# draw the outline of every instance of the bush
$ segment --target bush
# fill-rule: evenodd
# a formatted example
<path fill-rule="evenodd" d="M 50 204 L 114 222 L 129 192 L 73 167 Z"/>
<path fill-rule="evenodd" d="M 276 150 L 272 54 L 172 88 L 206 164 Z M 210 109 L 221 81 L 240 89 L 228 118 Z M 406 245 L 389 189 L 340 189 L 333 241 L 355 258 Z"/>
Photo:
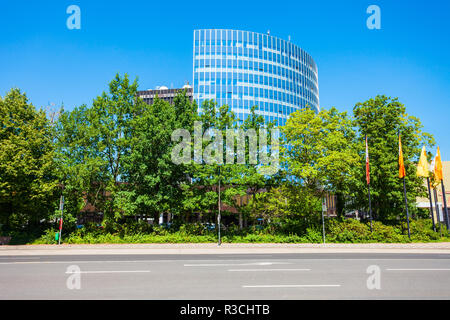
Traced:
<path fill-rule="evenodd" d="M 181 234 L 192 235 L 204 235 L 210 233 L 210 231 L 203 225 L 199 223 L 194 223 L 192 224 L 184 224 L 179 227 L 179 231 Z"/>
<path fill-rule="evenodd" d="M 305 237 L 307 241 L 308 242 L 315 243 L 319 243 L 323 242 L 323 236 L 322 231 L 314 228 L 307 228 Z"/>
<path fill-rule="evenodd" d="M 203 225 L 198 223 L 180 225 L 178 230 L 157 225 L 133 223 L 129 225 L 123 226 L 119 232 L 110 232 L 96 225 L 87 225 L 69 235 L 63 236 L 62 242 L 75 244 L 88 243 L 200 243 L 217 242 L 217 230 L 210 231 Z M 423 242 L 438 241 L 449 241 L 450 234 L 443 226 L 443 238 L 439 233 L 433 231 L 430 219 L 410 220 L 411 238 L 413 239 L 409 240 L 406 230 L 406 222 L 396 225 L 385 225 L 378 221 L 373 221 L 373 232 L 370 231 L 370 224 L 353 219 L 341 220 L 331 219 L 326 221 L 326 242 L 331 243 L 369 243 L 374 242 L 389 243 Z M 305 227 L 305 231 L 293 229 L 294 232 L 281 232 L 281 228 L 275 229 L 270 226 L 260 229 L 252 227 L 241 230 L 236 226 L 230 225 L 222 234 L 222 242 L 227 243 L 322 243 L 322 224 L 307 226 L 303 223 L 289 223 L 289 229 L 295 225 Z M 55 229 L 49 229 L 38 239 L 30 242 L 37 244 L 46 243 L 51 244 L 55 243 Z"/>
<path fill-rule="evenodd" d="M 47 229 L 42 236 L 33 242 L 35 244 L 54 244 L 58 243 L 55 239 L 55 235 L 57 231 L 56 231 L 53 229 Z"/>

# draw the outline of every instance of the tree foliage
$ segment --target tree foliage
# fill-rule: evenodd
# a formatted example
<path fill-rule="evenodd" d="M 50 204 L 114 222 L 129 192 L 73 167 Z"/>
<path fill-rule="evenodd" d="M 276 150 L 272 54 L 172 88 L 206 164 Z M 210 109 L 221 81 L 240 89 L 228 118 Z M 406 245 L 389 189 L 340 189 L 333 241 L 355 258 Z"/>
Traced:
<path fill-rule="evenodd" d="M 36 227 L 44 219 L 55 210 L 54 200 L 58 192 L 58 182 L 56 175 L 54 157 L 55 148 L 53 143 L 54 133 L 53 128 L 44 111 L 35 109 L 33 105 L 28 102 L 27 96 L 18 89 L 13 89 L 0 99 L 0 224 L 4 224 L 4 229 L 28 227 Z"/>
<path fill-rule="evenodd" d="M 307 108 L 292 113 L 281 130 L 281 137 L 271 135 L 269 130 L 276 124 L 265 122 L 261 113 L 255 105 L 245 119 L 238 119 L 227 105 L 218 106 L 213 100 L 205 100 L 198 115 L 196 102 L 192 102 L 185 92 L 179 92 L 172 105 L 156 97 L 151 106 L 137 96 L 138 83 L 118 74 L 109 84 L 108 91 L 95 98 L 90 106 L 83 105 L 68 111 L 62 110 L 55 124 L 49 120 L 44 111 L 35 108 L 21 91 L 15 88 L 0 99 L 0 223 L 7 229 L 21 229 L 55 221 L 60 194 L 65 196 L 65 226 L 74 229 L 76 218 L 85 210 L 103 213 L 104 223 L 109 231 L 117 231 L 132 220 L 151 217 L 156 221 L 161 213 L 170 213 L 178 222 L 205 220 L 214 221 L 218 207 L 218 186 L 220 182 L 222 202 L 236 209 L 239 225 L 242 230 L 244 220 L 262 219 L 273 226 L 282 227 L 289 233 L 310 228 L 311 234 L 316 234 L 315 227 L 319 223 L 322 198 L 328 194 L 338 195 L 338 215 L 350 210 L 367 210 L 367 185 L 365 181 L 364 136 L 368 135 L 371 175 L 372 208 L 375 218 L 386 223 L 404 219 L 403 183 L 398 177 L 398 134 L 401 133 L 406 174 L 406 186 L 411 213 L 416 213 L 415 198 L 424 194 L 423 181 L 415 175 L 416 162 L 422 145 L 434 146 L 434 138 L 424 131 L 419 119 L 407 114 L 405 106 L 396 99 L 380 96 L 355 105 L 352 116 L 333 107 L 316 112 Z M 259 141 L 260 133 L 268 131 L 268 144 L 273 145 L 278 139 L 282 143 L 280 171 L 273 175 L 264 174 L 260 152 L 255 163 L 250 161 L 251 142 L 244 137 L 245 163 L 237 162 L 238 135 L 233 135 L 234 148 L 227 145 L 227 134 L 240 130 L 255 132 Z M 189 133 L 190 162 L 175 163 L 172 157 L 178 142 L 173 140 L 173 132 L 181 128 Z M 210 151 L 214 161 L 199 160 L 196 148 L 200 132 L 200 157 Z M 212 129 L 217 130 L 207 140 L 201 138 Z M 197 121 L 203 125 L 199 133 L 196 125 Z M 226 157 L 231 154 L 234 160 L 231 164 Z"/>
<path fill-rule="evenodd" d="M 416 209 L 415 205 L 416 197 L 425 195 L 425 189 L 422 179 L 416 176 L 416 163 L 423 145 L 430 147 L 434 145 L 434 140 L 432 136 L 422 130 L 423 126 L 418 118 L 407 114 L 405 106 L 399 102 L 397 98 L 392 99 L 385 96 L 376 96 L 375 98 L 355 105 L 353 110 L 354 116 L 353 124 L 359 134 L 355 143 L 361 157 L 365 154 L 364 137 L 368 135 L 370 160 L 371 182 L 372 208 L 375 217 L 383 221 L 395 220 L 400 217 L 405 217 L 405 211 L 403 187 L 403 183 L 398 177 L 398 133 L 401 137 L 406 175 L 405 181 L 410 212 L 415 213 Z M 357 178 L 357 182 L 354 187 L 354 207 L 367 208 L 367 186 L 365 180 L 365 174 L 364 163 L 360 162 L 358 166 L 354 167 L 354 174 Z"/>

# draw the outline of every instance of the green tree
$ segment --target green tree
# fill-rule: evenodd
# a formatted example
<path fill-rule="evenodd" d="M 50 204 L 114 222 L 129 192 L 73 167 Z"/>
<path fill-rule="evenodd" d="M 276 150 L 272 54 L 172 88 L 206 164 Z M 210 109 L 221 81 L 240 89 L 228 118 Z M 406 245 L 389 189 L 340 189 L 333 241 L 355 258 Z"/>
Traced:
<path fill-rule="evenodd" d="M 93 126 L 92 120 L 92 111 L 85 104 L 69 112 L 62 110 L 57 123 L 56 129 L 57 133 L 56 138 L 56 146 L 55 159 L 58 166 L 58 178 L 64 188 L 63 193 L 65 197 L 64 215 L 65 227 L 70 229 L 74 227 L 76 218 L 88 203 L 95 208 L 102 210 L 104 204 L 107 199 L 105 191 L 108 179 L 108 168 L 106 163 L 103 159 L 99 147 L 99 138 Z"/>
<path fill-rule="evenodd" d="M 165 212 L 175 214 L 180 212 L 183 194 L 183 188 L 180 186 L 189 183 L 186 164 L 175 164 L 171 159 L 172 150 L 176 142 L 172 142 L 172 133 L 177 129 L 185 129 L 192 132 L 194 122 L 196 118 L 197 104 L 191 103 L 184 90 L 176 96 L 173 105 L 157 98 L 153 105 L 147 106 L 140 116 L 135 118 L 132 123 L 131 138 L 130 142 L 131 152 L 126 158 L 126 178 L 128 182 L 126 190 L 120 194 L 126 199 L 130 209 L 135 214 L 150 214 L 156 219 L 159 214 Z"/>
<path fill-rule="evenodd" d="M 360 158 L 353 145 L 355 134 L 351 121 L 345 112 L 341 113 L 334 107 L 329 110 L 324 109 L 317 113 L 310 109 L 303 109 L 291 114 L 285 126 L 281 128 L 285 138 L 286 146 L 282 148 L 283 159 L 290 179 L 289 183 L 297 186 L 304 203 L 315 204 L 306 206 L 302 209 L 297 210 L 307 210 L 309 215 L 313 215 L 317 207 L 315 199 L 320 199 L 328 192 L 332 193 L 349 194 L 351 185 L 356 181 L 352 168 L 358 166 Z"/>
<path fill-rule="evenodd" d="M 258 152 L 256 159 L 256 163 L 251 163 L 250 158 L 250 141 L 246 139 L 245 144 L 245 164 L 236 164 L 231 167 L 230 178 L 231 186 L 225 191 L 225 201 L 237 208 L 239 216 L 239 226 L 242 230 L 244 215 L 259 218 L 259 210 L 258 201 L 266 198 L 261 196 L 257 197 L 257 194 L 267 192 L 273 187 L 279 184 L 280 174 L 264 175 L 262 170 L 263 165 L 261 160 L 261 156 Z M 257 137 L 256 141 L 259 147 L 261 142 L 260 137 L 264 129 L 267 134 L 267 142 L 268 146 L 273 146 L 272 142 L 279 137 L 272 137 L 269 130 L 275 128 L 275 123 L 271 123 L 265 124 L 264 117 L 257 113 L 257 106 L 253 106 L 248 116 L 239 128 L 245 132 L 254 131 Z M 259 148 L 259 152 L 265 152 L 264 148 Z M 242 201 L 243 197 L 247 201 Z"/>
<path fill-rule="evenodd" d="M 368 135 L 370 160 L 371 182 L 372 210 L 375 217 L 385 222 L 405 218 L 403 183 L 398 177 L 398 132 L 401 136 L 406 176 L 405 180 L 410 213 L 416 213 L 415 203 L 417 196 L 424 195 L 426 191 L 421 178 L 416 177 L 416 161 L 420 155 L 420 151 L 423 145 L 430 147 L 434 145 L 433 136 L 423 131 L 423 126 L 418 118 L 407 114 L 405 106 L 396 98 L 392 99 L 383 95 L 379 96 L 364 102 L 356 104 L 353 110 L 354 114 L 354 125 L 358 132 L 357 144 L 360 155 L 364 156 L 364 136 Z M 358 208 L 367 208 L 367 186 L 365 180 L 365 164 L 361 162 L 355 168 L 355 174 L 358 178 L 354 190 L 355 200 L 353 207 Z"/>
<path fill-rule="evenodd" d="M 201 133 L 202 137 L 209 130 L 218 130 L 222 137 L 223 145 L 222 149 L 214 148 L 211 154 L 212 159 L 208 161 L 202 156 L 202 163 L 198 163 L 200 159 L 196 159 L 189 168 L 188 173 L 192 180 L 189 188 L 185 188 L 185 194 L 190 193 L 194 199 L 184 198 L 185 203 L 184 205 L 186 209 L 197 207 L 197 212 L 201 212 L 215 216 L 218 209 L 218 191 L 219 179 L 222 187 L 226 186 L 231 184 L 233 164 L 226 164 L 226 129 L 237 129 L 237 121 L 236 116 L 226 104 L 217 108 L 217 103 L 212 100 L 205 100 L 202 105 L 200 114 L 198 120 L 202 123 Z M 203 156 L 205 149 L 214 145 L 216 141 L 217 136 L 211 136 L 209 141 L 202 141 L 201 150 Z"/>
<path fill-rule="evenodd" d="M 146 105 L 141 99 L 136 99 L 138 85 L 136 80 L 131 84 L 126 74 L 123 78 L 118 73 L 109 85 L 109 93 L 104 92 L 93 101 L 92 107 L 81 106 L 68 113 L 62 113 L 58 127 L 58 157 L 61 170 L 61 178 L 70 206 L 74 212 L 79 211 L 88 201 L 103 213 L 108 224 L 118 221 L 127 211 L 127 203 L 123 203 L 122 191 L 126 188 L 126 181 L 124 181 L 124 160 L 131 150 L 131 136 L 133 119 L 141 115 Z"/>
<path fill-rule="evenodd" d="M 26 227 L 35 227 L 39 225 L 41 220 L 47 220 L 55 209 L 55 200 L 58 195 L 58 181 L 55 174 L 54 149 L 53 141 L 54 132 L 50 122 L 43 110 L 37 110 L 28 100 L 25 94 L 18 89 L 11 89 L 4 98 L 0 98 L 0 223 L 5 225 L 4 230 L 19 229 Z"/>

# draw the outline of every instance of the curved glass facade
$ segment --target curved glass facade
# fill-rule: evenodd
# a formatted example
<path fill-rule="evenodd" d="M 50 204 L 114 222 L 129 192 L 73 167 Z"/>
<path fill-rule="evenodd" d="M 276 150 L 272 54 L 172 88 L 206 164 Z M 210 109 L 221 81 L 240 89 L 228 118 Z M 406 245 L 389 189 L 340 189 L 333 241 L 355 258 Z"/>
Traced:
<path fill-rule="evenodd" d="M 245 120 L 253 105 L 258 106 L 257 113 L 265 117 L 266 122 L 275 121 L 279 125 L 284 125 L 290 113 L 302 108 L 308 107 L 319 112 L 318 69 L 312 57 L 299 47 L 290 42 L 269 35 L 246 31 L 217 29 L 194 30 L 193 75 L 193 98 L 199 103 L 199 108 L 204 100 L 213 99 L 220 105 L 227 104 L 241 121 Z"/>

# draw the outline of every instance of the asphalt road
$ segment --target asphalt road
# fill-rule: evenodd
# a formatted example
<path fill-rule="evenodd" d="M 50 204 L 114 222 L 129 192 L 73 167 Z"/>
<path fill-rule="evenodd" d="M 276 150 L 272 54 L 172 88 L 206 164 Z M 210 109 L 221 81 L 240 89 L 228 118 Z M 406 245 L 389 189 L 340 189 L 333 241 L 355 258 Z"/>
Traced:
<path fill-rule="evenodd" d="M 52 255 L 0 256 L 0 299 L 199 299 L 350 299 L 450 299 L 450 254 L 334 253 L 295 253 L 289 254 L 213 254 L 185 255 L 159 254 L 85 255 Z"/>

